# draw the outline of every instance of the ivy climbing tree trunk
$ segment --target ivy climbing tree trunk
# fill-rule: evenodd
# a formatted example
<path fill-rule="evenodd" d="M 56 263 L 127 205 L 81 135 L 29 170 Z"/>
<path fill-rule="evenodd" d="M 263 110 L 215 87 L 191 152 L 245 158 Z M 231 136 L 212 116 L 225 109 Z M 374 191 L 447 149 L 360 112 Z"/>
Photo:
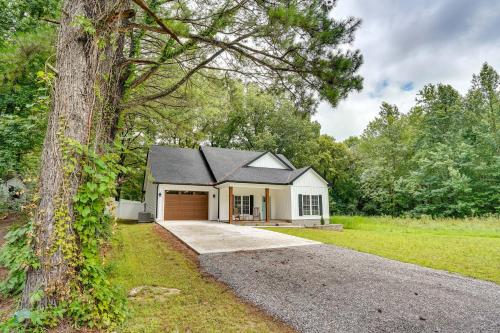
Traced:
<path fill-rule="evenodd" d="M 120 59 L 123 48 L 123 41 L 117 31 L 122 21 L 121 10 L 127 7 L 127 0 L 66 0 L 63 5 L 57 42 L 56 65 L 57 74 L 54 87 L 51 110 L 42 155 L 39 188 L 40 199 L 34 220 L 33 247 L 40 266 L 29 268 L 21 303 L 23 308 L 31 308 L 35 306 L 29 301 L 32 294 L 40 290 L 44 292 L 43 298 L 36 306 L 41 307 L 55 305 L 61 300 L 68 299 L 71 286 L 75 283 L 75 254 L 80 249 L 73 227 L 75 215 L 73 209 L 73 197 L 77 192 L 81 182 L 77 160 L 75 170 L 68 170 L 65 161 L 72 156 L 64 152 L 64 140 L 71 139 L 83 145 L 109 137 L 107 125 L 111 123 L 113 108 L 107 95 L 120 91 L 120 75 L 115 72 L 110 80 L 110 71 L 116 71 L 115 62 Z"/>

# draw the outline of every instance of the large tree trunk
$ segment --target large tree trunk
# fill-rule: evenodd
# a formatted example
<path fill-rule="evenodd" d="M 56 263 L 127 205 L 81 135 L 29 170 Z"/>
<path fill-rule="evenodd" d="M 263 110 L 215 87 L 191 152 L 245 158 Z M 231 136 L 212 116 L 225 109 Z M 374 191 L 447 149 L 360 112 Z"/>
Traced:
<path fill-rule="evenodd" d="M 29 268 L 22 298 L 22 308 L 31 308 L 30 297 L 37 290 L 44 290 L 44 297 L 37 306 L 44 307 L 57 304 L 59 300 L 67 299 L 76 271 L 75 257 L 67 252 L 78 252 L 79 246 L 73 230 L 74 215 L 72 198 L 78 190 L 80 184 L 79 167 L 71 173 L 64 169 L 65 163 L 62 148 L 63 138 L 70 138 L 84 145 L 90 140 L 99 142 L 101 136 L 110 136 L 104 120 L 109 115 L 108 98 L 101 98 L 102 91 L 114 93 L 121 90 L 118 86 L 119 80 L 108 80 L 107 74 L 116 67 L 114 61 L 120 58 L 123 47 L 123 40 L 117 44 L 111 40 L 121 20 L 119 13 L 124 0 L 65 0 L 63 7 L 57 44 L 56 70 L 57 70 L 52 104 L 42 156 L 40 176 L 40 201 L 35 217 L 33 247 L 41 265 L 38 269 Z M 100 23 L 94 25 L 98 30 L 94 33 L 84 29 L 87 20 L 92 23 Z M 106 43 L 103 49 L 102 40 Z M 86 18 L 82 25 L 82 17 Z"/>

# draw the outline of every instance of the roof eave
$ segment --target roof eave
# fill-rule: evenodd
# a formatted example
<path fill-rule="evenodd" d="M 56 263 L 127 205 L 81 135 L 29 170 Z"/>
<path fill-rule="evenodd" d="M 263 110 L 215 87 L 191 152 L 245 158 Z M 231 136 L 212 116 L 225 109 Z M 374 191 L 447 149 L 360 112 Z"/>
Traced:
<path fill-rule="evenodd" d="M 157 184 L 176 185 L 180 185 L 199 186 L 210 186 L 212 187 L 216 185 L 215 183 L 207 184 L 208 183 L 203 183 L 185 182 L 180 182 L 162 181 L 154 181 L 153 184 Z"/>
<path fill-rule="evenodd" d="M 254 181 L 250 181 L 234 180 L 228 179 L 230 180 L 223 180 L 213 185 L 215 186 L 220 185 L 226 183 L 235 183 L 254 184 L 260 184 L 279 185 L 289 185 L 289 183 L 285 182 L 270 182 Z"/>

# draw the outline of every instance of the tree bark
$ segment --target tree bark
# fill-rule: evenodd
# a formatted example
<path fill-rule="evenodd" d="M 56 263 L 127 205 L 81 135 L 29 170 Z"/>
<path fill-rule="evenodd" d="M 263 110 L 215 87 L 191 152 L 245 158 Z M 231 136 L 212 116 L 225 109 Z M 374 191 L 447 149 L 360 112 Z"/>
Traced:
<path fill-rule="evenodd" d="M 63 5 L 62 14 L 56 47 L 56 67 L 57 73 L 52 100 L 52 105 L 42 155 L 39 188 L 40 200 L 34 221 L 33 248 L 41 266 L 37 269 L 29 268 L 21 302 L 22 308 L 33 308 L 29 297 L 38 290 L 44 291 L 43 299 L 35 306 L 44 307 L 55 305 L 60 301 L 68 298 L 71 284 L 76 276 L 74 258 L 63 251 L 70 249 L 78 251 L 79 245 L 74 233 L 73 226 L 75 216 L 73 210 L 73 197 L 77 192 L 81 181 L 78 166 L 70 174 L 65 168 L 65 157 L 62 152 L 63 138 L 70 138 L 84 145 L 91 140 L 98 142 L 102 137 L 110 135 L 105 120 L 111 108 L 107 105 L 110 101 L 109 97 L 102 98 L 101 92 L 115 94 L 119 80 L 108 79 L 109 72 L 115 69 L 114 62 L 123 50 L 123 43 L 118 38 L 117 43 L 113 43 L 115 28 L 120 24 L 121 18 L 115 16 L 128 1 L 124 0 L 66 0 Z M 95 27 L 95 32 L 88 29 L 87 20 Z"/>

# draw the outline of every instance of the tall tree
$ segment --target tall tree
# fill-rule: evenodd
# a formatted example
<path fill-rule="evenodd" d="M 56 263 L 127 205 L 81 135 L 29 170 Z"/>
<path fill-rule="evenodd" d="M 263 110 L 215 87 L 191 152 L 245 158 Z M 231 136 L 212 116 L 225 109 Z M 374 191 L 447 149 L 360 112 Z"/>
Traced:
<path fill-rule="evenodd" d="M 465 98 L 463 131 L 464 141 L 470 147 L 474 154 L 468 169 L 471 179 L 471 194 L 475 199 L 474 214 L 480 214 L 487 212 L 494 212 L 499 210 L 498 203 L 500 199 L 500 132 L 497 127 L 500 122 L 500 82 L 498 73 L 489 64 L 484 64 L 479 75 L 473 75 L 472 86 Z"/>
<path fill-rule="evenodd" d="M 108 100 L 109 93 L 116 91 L 113 80 L 117 69 L 114 63 L 119 55 L 124 44 L 113 39 L 113 33 L 122 24 L 123 16 L 116 14 L 116 8 L 127 8 L 127 1 L 106 2 L 90 1 L 66 1 L 63 7 L 57 43 L 56 66 L 56 77 L 51 110 L 42 155 L 40 181 L 40 201 L 35 219 L 34 251 L 40 262 L 37 267 L 30 267 L 28 272 L 22 299 L 22 307 L 27 308 L 32 307 L 31 296 L 42 289 L 44 296 L 38 304 L 42 307 L 52 306 L 69 297 L 76 273 L 77 265 L 74 258 L 65 253 L 63 243 L 76 242 L 75 231 L 73 227 L 74 218 L 73 201 L 80 184 L 79 166 L 69 173 L 67 169 L 67 160 L 72 156 L 64 156 L 64 141 L 70 139 L 82 144 L 88 144 L 93 137 L 96 143 L 106 137 L 106 116 L 113 102 Z M 102 27 L 97 31 L 94 25 Z M 74 246 L 66 243 L 66 248 Z M 63 229 L 56 232 L 58 226 Z M 73 244 L 77 249 L 79 244 Z"/>
<path fill-rule="evenodd" d="M 360 164 L 360 180 L 363 199 L 362 205 L 365 212 L 371 214 L 402 214 L 461 217 L 466 216 L 498 213 L 500 173 L 497 124 L 500 118 L 500 110 L 498 101 L 499 91 L 499 76 L 491 66 L 485 64 L 478 75 L 473 75 L 472 86 L 465 97 L 448 84 L 426 85 L 418 94 L 416 106 L 406 115 L 398 114 L 394 108 L 383 104 L 380 116 L 369 124 L 360 140 L 353 148 L 353 152 L 359 152 Z"/>
<path fill-rule="evenodd" d="M 376 119 L 369 123 L 362 136 L 362 140 L 358 147 L 360 152 L 363 156 L 363 171 L 361 175 L 361 186 L 365 195 L 369 198 L 373 206 L 366 206 L 367 212 L 380 212 L 386 214 L 396 214 L 398 209 L 395 194 L 395 185 L 398 178 L 405 173 L 408 158 L 407 139 L 407 134 L 402 115 L 396 106 L 387 103 L 383 103 L 380 109 L 379 115 Z"/>
<path fill-rule="evenodd" d="M 470 149 L 462 142 L 463 112 L 463 98 L 451 85 L 426 85 L 419 94 L 414 112 L 421 113 L 421 125 L 416 134 L 415 153 L 411 161 L 412 171 L 400 183 L 403 196 L 408 200 L 415 200 L 413 210 L 416 214 L 443 215 L 465 215 L 470 214 L 470 200 L 466 200 L 470 192 L 470 179 L 467 175 L 465 169 L 471 158 Z"/>

